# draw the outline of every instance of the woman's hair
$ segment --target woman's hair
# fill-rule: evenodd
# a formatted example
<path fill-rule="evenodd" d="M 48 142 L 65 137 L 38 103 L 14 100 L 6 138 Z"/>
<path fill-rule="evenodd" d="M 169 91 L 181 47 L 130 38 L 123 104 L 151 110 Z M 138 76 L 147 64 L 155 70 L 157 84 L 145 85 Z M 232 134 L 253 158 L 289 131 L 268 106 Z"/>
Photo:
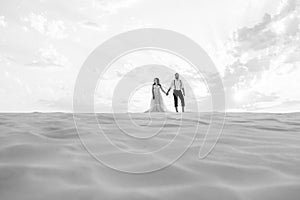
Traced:
<path fill-rule="evenodd" d="M 157 85 L 161 86 L 160 85 L 160 81 L 159 78 L 157 78 L 153 79 L 157 81 Z M 155 82 L 152 84 L 155 85 Z"/>

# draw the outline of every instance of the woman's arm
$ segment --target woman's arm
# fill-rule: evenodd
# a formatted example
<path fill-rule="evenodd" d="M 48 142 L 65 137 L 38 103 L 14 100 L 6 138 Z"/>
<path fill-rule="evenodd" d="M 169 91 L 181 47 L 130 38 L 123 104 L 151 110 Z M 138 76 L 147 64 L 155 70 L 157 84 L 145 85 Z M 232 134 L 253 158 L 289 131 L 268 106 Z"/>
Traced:
<path fill-rule="evenodd" d="M 168 90 L 166 93 L 167 96 L 169 92 L 172 88 L 174 83 L 174 82 L 175 81 L 172 81 Z"/>
<path fill-rule="evenodd" d="M 166 95 L 166 93 L 161 85 L 160 84 L 160 88 Z"/>
<path fill-rule="evenodd" d="M 154 85 L 152 85 L 152 98 L 155 99 L 154 92 Z"/>

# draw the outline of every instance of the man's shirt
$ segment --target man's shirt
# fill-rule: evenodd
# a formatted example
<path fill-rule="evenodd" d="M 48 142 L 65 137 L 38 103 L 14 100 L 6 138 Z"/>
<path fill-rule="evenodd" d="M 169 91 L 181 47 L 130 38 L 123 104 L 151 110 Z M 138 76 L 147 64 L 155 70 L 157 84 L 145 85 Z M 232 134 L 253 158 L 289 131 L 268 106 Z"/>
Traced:
<path fill-rule="evenodd" d="M 178 79 L 173 79 L 175 80 L 172 80 L 170 87 L 171 89 L 180 90 L 183 88 L 184 88 L 183 83 L 180 79 L 176 80 Z"/>

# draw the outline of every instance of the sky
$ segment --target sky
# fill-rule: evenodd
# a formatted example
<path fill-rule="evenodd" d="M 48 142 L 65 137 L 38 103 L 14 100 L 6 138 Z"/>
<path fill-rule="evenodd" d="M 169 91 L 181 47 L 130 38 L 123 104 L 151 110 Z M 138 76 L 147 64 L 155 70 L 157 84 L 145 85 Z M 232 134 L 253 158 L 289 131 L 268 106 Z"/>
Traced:
<path fill-rule="evenodd" d="M 300 77 L 300 0 L 188 0 L 184 1 L 166 0 L 77 0 L 70 1 L 54 0 L 33 0 L 29 1 L 13 0 L 0 0 L 0 112 L 72 112 L 73 91 L 80 68 L 91 52 L 108 39 L 123 32 L 140 28 L 160 28 L 172 30 L 185 35 L 195 41 L 205 50 L 217 67 L 223 82 L 225 93 L 226 110 L 234 112 L 300 112 L 300 91 L 298 86 Z M 118 105 L 123 105 L 131 112 L 142 112 L 149 108 L 151 96 L 151 85 L 154 77 L 149 77 L 149 72 L 159 77 L 164 88 L 168 88 L 173 76 L 173 71 L 179 72 L 187 88 L 187 110 L 194 111 L 195 102 L 201 112 L 211 110 L 211 95 L 201 75 L 194 72 L 192 67 L 182 59 L 165 52 L 147 50 L 126 55 L 118 60 L 100 77 L 95 95 L 95 112 L 111 112 L 115 89 L 124 78 L 129 82 L 139 80 L 140 86 L 131 92 L 129 99 L 118 99 Z M 165 65 L 169 70 L 148 67 L 143 70 L 136 70 L 139 66 L 150 65 Z M 168 95 L 164 100 L 168 109 L 173 110 L 172 96 Z M 117 108 L 114 112 L 121 112 Z"/>

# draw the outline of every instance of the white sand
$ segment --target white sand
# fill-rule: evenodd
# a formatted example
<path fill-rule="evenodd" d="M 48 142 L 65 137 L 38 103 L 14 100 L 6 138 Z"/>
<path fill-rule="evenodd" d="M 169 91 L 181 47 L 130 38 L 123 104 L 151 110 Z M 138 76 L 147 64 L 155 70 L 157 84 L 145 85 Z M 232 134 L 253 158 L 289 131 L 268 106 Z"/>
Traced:
<path fill-rule="evenodd" d="M 86 152 L 81 144 L 75 128 L 73 119 L 71 114 L 43 114 L 36 113 L 32 114 L 0 114 L 0 199 L 4 200 L 67 199 L 73 200 L 78 199 L 126 199 L 130 200 L 139 199 L 213 199 L 232 200 L 236 199 L 275 200 L 300 200 L 300 114 L 248 114 L 244 113 L 228 114 L 223 133 L 213 152 L 205 160 L 199 160 L 197 156 L 204 133 L 208 126 L 209 117 L 207 113 L 199 120 L 194 113 L 184 113 L 183 118 L 181 141 L 176 144 L 178 148 L 193 135 L 189 131 L 198 123 L 201 130 L 191 148 L 175 163 L 169 167 L 153 173 L 135 175 L 118 172 L 98 163 Z M 163 130 L 152 142 L 144 144 L 131 142 L 122 136 L 118 136 L 120 131 L 117 127 L 111 115 L 106 114 L 98 116 L 106 132 L 111 135 L 119 147 L 129 150 L 154 150 L 173 138 L 174 134 L 178 127 L 178 118 L 181 115 L 167 114 L 168 119 Z M 160 115 L 153 115 L 153 123 L 147 125 L 147 114 L 133 114 L 134 121 L 145 129 L 139 134 L 146 136 L 159 128 L 164 116 Z M 82 137 L 93 140 L 95 136 L 88 117 L 81 119 Z M 120 159 L 120 164 L 124 164 L 118 152 L 107 152 L 108 156 Z M 152 163 L 130 162 L 127 167 L 138 165 L 151 165 Z M 105 141 L 93 141 L 103 148 L 109 147 Z M 122 125 L 128 128 L 136 129 L 130 125 L 129 121 L 124 118 Z M 116 118 L 123 118 L 120 114 Z"/>

